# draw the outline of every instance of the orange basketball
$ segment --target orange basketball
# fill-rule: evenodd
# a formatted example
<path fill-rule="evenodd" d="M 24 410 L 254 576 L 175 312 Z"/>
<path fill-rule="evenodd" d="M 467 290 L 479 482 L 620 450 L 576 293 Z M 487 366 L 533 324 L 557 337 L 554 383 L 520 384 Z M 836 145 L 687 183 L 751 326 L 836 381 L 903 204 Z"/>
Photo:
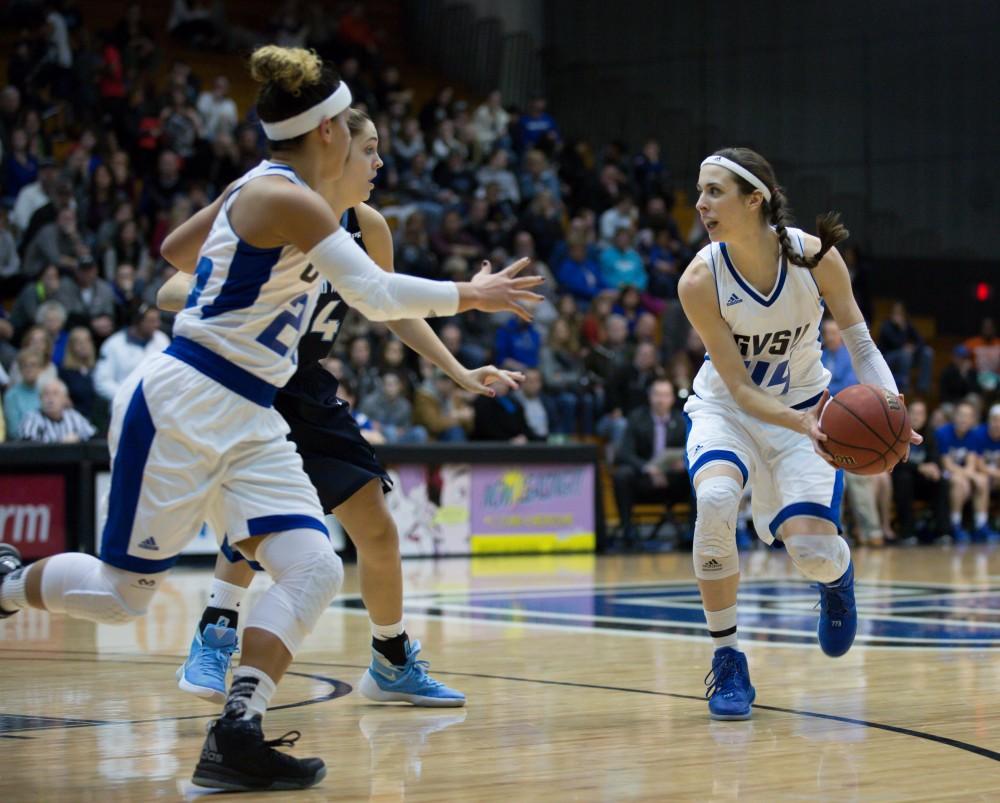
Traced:
<path fill-rule="evenodd" d="M 900 397 L 887 390 L 870 385 L 859 384 L 845 388 L 827 403 L 820 417 L 819 427 L 829 438 L 823 445 L 833 456 L 838 466 L 854 474 L 865 475 L 877 474 L 891 469 L 906 455 L 911 434 L 911 426 L 905 405 Z"/>

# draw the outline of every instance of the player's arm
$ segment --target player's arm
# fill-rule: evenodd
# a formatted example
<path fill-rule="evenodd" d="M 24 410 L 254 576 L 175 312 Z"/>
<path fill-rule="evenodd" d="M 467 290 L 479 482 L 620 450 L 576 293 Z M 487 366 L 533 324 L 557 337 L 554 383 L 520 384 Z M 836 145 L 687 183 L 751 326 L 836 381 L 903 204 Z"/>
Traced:
<path fill-rule="evenodd" d="M 524 258 L 493 275 L 486 267 L 469 283 L 440 282 L 382 271 L 339 225 L 327 202 L 317 193 L 284 180 L 263 178 L 251 183 L 241 192 L 230 211 L 234 230 L 255 233 L 252 244 L 258 247 L 273 247 L 290 242 L 307 255 L 315 268 L 332 283 L 347 303 L 372 320 L 446 316 L 472 309 L 494 312 L 509 311 L 528 321 L 532 317 L 522 303 L 540 301 L 541 297 L 529 290 L 540 283 L 539 277 L 521 277 L 517 275 L 530 261 Z"/>
<path fill-rule="evenodd" d="M 184 307 L 194 281 L 194 275 L 178 271 L 165 282 L 157 291 L 156 304 L 159 309 L 168 312 L 180 312 Z"/>
<path fill-rule="evenodd" d="M 850 277 L 846 264 L 836 248 L 831 248 L 813 270 L 813 275 L 822 297 L 841 331 L 844 342 L 849 352 L 854 371 L 860 382 L 884 388 L 898 395 L 898 390 L 891 371 L 873 340 L 853 293 Z M 805 253 L 816 253 L 820 244 L 818 238 L 807 235 Z"/>
<path fill-rule="evenodd" d="M 739 407 L 760 420 L 809 435 L 816 418 L 806 412 L 792 409 L 760 389 L 751 381 L 742 356 L 735 342 L 732 331 L 721 315 L 714 277 L 703 260 L 696 257 L 681 277 L 678 288 L 679 297 L 687 318 L 703 340 L 713 364 Z"/>
<path fill-rule="evenodd" d="M 406 319 L 387 322 L 387 326 L 407 346 L 428 359 L 447 374 L 460 387 L 484 395 L 493 395 L 493 391 L 487 386 L 489 382 L 500 381 L 515 389 L 524 376 L 518 372 L 503 371 L 492 366 L 487 366 L 471 371 L 462 366 L 424 319 Z M 394 254 L 391 232 L 387 223 L 380 213 L 366 204 L 362 204 L 356 209 L 364 243 L 374 262 L 388 272 L 394 272 Z"/>
<path fill-rule="evenodd" d="M 179 271 L 190 274 L 195 272 L 200 252 L 225 199 L 229 194 L 231 184 L 212 203 L 200 210 L 166 236 L 160 248 L 161 256 Z"/>

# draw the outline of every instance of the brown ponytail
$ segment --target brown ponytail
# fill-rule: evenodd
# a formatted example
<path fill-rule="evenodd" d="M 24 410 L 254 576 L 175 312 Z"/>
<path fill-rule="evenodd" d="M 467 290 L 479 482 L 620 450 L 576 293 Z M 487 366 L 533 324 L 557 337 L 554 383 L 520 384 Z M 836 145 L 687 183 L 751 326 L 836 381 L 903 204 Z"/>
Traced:
<path fill-rule="evenodd" d="M 849 230 L 842 224 L 839 212 L 828 212 L 816 217 L 817 234 L 822 242 L 819 251 L 811 257 L 802 256 L 792 244 L 786 228 L 794 222 L 788 201 L 781 187 L 777 184 L 773 169 L 764 157 L 749 148 L 724 148 L 712 154 L 732 160 L 749 171 L 763 182 L 771 192 L 771 200 L 762 203 L 762 214 L 765 220 L 775 227 L 779 240 L 781 252 L 790 263 L 810 269 L 815 268 L 830 249 L 849 237 Z M 758 189 L 739 175 L 732 174 L 742 194 L 749 195 Z"/>

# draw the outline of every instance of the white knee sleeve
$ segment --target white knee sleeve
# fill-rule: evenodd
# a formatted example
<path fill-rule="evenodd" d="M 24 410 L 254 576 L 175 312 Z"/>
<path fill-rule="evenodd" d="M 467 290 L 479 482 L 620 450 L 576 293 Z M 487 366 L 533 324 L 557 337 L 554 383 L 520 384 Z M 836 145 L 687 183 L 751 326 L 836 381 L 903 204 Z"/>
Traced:
<path fill-rule="evenodd" d="M 693 559 L 696 578 L 704 580 L 718 580 L 734 575 L 740 570 L 735 536 L 736 520 L 743 489 L 739 482 L 729 476 L 715 476 L 703 480 L 697 487 L 697 516 L 694 532 Z"/>
<path fill-rule="evenodd" d="M 806 577 L 825 584 L 831 583 L 842 577 L 847 570 L 850 560 L 850 549 L 845 540 L 839 535 L 790 535 L 783 539 L 788 554 L 796 566 Z"/>
<path fill-rule="evenodd" d="M 247 619 L 246 626 L 260 628 L 272 633 L 279 638 L 293 656 L 341 587 L 343 580 L 343 565 L 326 536 L 317 530 L 301 529 L 270 535 L 257 548 L 255 558 L 274 580 L 274 584 L 254 607 Z"/>
<path fill-rule="evenodd" d="M 150 575 L 128 572 L 106 564 L 94 557 L 79 553 L 65 553 L 53 557 L 44 565 L 41 581 L 42 602 L 50 612 L 67 614 L 73 617 L 108 624 L 122 624 L 144 614 L 165 573 Z"/>

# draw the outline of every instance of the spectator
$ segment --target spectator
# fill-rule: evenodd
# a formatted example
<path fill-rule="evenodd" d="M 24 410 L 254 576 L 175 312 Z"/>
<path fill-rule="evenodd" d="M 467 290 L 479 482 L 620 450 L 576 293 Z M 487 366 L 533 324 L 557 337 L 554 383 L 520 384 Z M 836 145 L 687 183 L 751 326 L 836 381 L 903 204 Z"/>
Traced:
<path fill-rule="evenodd" d="M 555 201 L 559 201 L 561 194 L 560 185 L 554 170 L 549 165 L 547 157 L 541 150 L 533 149 L 526 153 L 523 160 L 523 168 L 519 180 L 520 197 L 524 203 L 530 203 L 539 193 L 547 191 Z"/>
<path fill-rule="evenodd" d="M 558 434 L 569 435 L 577 432 L 577 419 L 580 419 L 579 431 L 586 435 L 594 432 L 595 392 L 581 357 L 578 336 L 565 318 L 558 318 L 552 323 L 546 344 L 540 351 L 540 367 L 553 414 L 550 418 L 553 430 Z"/>
<path fill-rule="evenodd" d="M 971 353 L 978 376 L 979 384 L 990 389 L 996 389 L 1000 380 L 1000 338 L 997 334 L 995 320 L 991 317 L 984 317 L 981 322 L 979 333 L 976 337 L 969 338 L 963 344 Z"/>
<path fill-rule="evenodd" d="M 28 149 L 28 137 L 23 128 L 17 128 L 12 132 L 9 151 L 4 154 L 2 168 L 2 200 L 4 205 L 8 207 L 13 205 L 21 189 L 37 180 L 39 164 L 38 160 Z"/>
<path fill-rule="evenodd" d="M 454 89 L 449 86 L 442 86 L 436 94 L 425 103 L 419 114 L 420 125 L 425 135 L 430 135 L 442 121 L 448 118 L 450 114 L 450 109 L 454 96 Z"/>
<path fill-rule="evenodd" d="M 487 164 L 477 172 L 476 177 L 480 187 L 485 188 L 494 183 L 498 188 L 497 201 L 507 202 L 516 205 L 520 204 L 520 191 L 517 180 L 508 167 L 509 163 L 509 156 L 506 150 L 498 147 L 491 155 Z"/>
<path fill-rule="evenodd" d="M 24 329 L 36 320 L 38 308 L 46 301 L 57 298 L 61 284 L 70 280 L 61 280 L 58 268 L 54 265 L 49 265 L 43 269 L 37 279 L 24 286 L 19 294 L 11 311 L 10 322 L 16 335 L 20 335 Z"/>
<path fill-rule="evenodd" d="M 90 257 L 86 257 L 79 262 L 70 281 L 62 283 L 56 297 L 64 306 L 69 316 L 78 320 L 89 320 L 97 316 L 106 315 L 114 318 L 116 313 L 116 296 L 113 288 L 107 281 L 100 277 L 97 264 Z"/>
<path fill-rule="evenodd" d="M 547 102 L 544 97 L 538 97 L 530 101 L 527 114 L 521 116 L 519 123 L 519 139 L 523 148 L 541 147 L 550 153 L 554 145 L 558 143 L 560 139 L 558 127 L 553 117 L 546 112 Z"/>
<path fill-rule="evenodd" d="M 110 336 L 101 346 L 98 362 L 94 372 L 94 385 L 99 396 L 109 402 L 113 400 L 118 389 L 127 378 L 143 361 L 167 348 L 170 340 L 160 329 L 160 314 L 157 308 L 144 306 L 137 311 L 130 326 Z"/>
<path fill-rule="evenodd" d="M 75 208 L 68 206 L 58 211 L 56 220 L 39 228 L 25 251 L 24 272 L 28 277 L 35 277 L 47 264 L 54 264 L 64 270 L 72 270 L 84 260 L 90 258 L 90 251 L 84 239 L 84 234 L 79 227 Z"/>
<path fill-rule="evenodd" d="M 631 520 L 632 507 L 637 502 L 659 502 L 669 504 L 690 501 L 691 489 L 685 465 L 686 428 L 682 413 L 674 407 L 675 396 L 672 384 L 666 379 L 656 379 L 648 387 L 648 402 L 629 413 L 620 447 L 617 451 L 613 479 L 615 497 L 621 523 L 622 539 L 627 546 L 635 542 L 635 533 Z"/>
<path fill-rule="evenodd" d="M 667 169 L 662 160 L 660 144 L 656 139 L 650 138 L 644 144 L 641 152 L 633 158 L 633 177 L 642 197 L 647 198 L 663 191 L 667 177 Z"/>
<path fill-rule="evenodd" d="M 36 352 L 42 361 L 42 370 L 39 376 L 40 387 L 52 379 L 57 378 L 57 366 L 52 362 L 53 348 L 53 341 L 49 334 L 44 327 L 36 324 L 28 328 L 24 333 L 21 339 L 21 350 L 29 349 Z M 15 362 L 10 377 L 12 383 L 20 382 L 22 378 L 17 364 Z"/>
<path fill-rule="evenodd" d="M 35 323 L 44 329 L 52 346 L 52 362 L 57 366 L 61 365 L 65 352 L 68 335 L 64 328 L 67 320 L 67 312 L 60 302 L 54 299 L 42 303 L 37 310 Z"/>
<path fill-rule="evenodd" d="M 945 425 L 936 431 L 936 436 L 943 466 L 950 483 L 951 535 L 957 544 L 967 543 L 971 540 L 969 532 L 962 527 L 963 508 L 971 498 L 974 512 L 973 537 L 978 541 L 992 541 L 1000 537 L 990 528 L 988 523 L 989 481 L 987 475 L 978 470 L 977 454 L 979 441 L 974 431 L 977 423 L 975 407 L 966 400 L 956 404 L 953 422 Z"/>
<path fill-rule="evenodd" d="M 96 362 L 95 346 L 89 329 L 78 325 L 69 332 L 64 359 L 58 369 L 58 377 L 66 386 L 75 409 L 91 421 L 95 421 L 98 406 L 94 403 L 97 398 L 94 385 L 94 370 Z"/>
<path fill-rule="evenodd" d="M 58 378 L 47 383 L 42 389 L 40 408 L 26 414 L 21 421 L 19 432 L 20 439 L 42 443 L 75 443 L 90 439 L 96 431 L 92 424 L 72 407 L 66 385 Z"/>
<path fill-rule="evenodd" d="M 4 396 L 4 411 L 7 431 L 12 437 L 19 433 L 22 420 L 28 413 L 40 409 L 41 404 L 40 381 L 43 365 L 42 358 L 36 350 L 27 348 L 20 351 L 17 358 L 20 380 L 13 383 Z"/>
<path fill-rule="evenodd" d="M 477 396 L 473 404 L 474 414 L 474 425 L 470 440 L 479 441 L 504 441 L 516 444 L 523 444 L 530 440 L 539 440 L 540 436 L 532 431 L 526 420 L 524 407 L 515 395 L 511 393 L 505 382 L 494 383 L 495 397 Z"/>
<path fill-rule="evenodd" d="M 627 192 L 621 194 L 614 205 L 602 213 L 599 220 L 600 239 L 606 244 L 613 243 L 616 233 L 623 228 L 633 230 L 637 227 L 639 220 L 639 211 L 635 204 L 633 196 Z"/>
<path fill-rule="evenodd" d="M 8 373 L 16 358 L 17 351 L 12 344 L 14 328 L 1 304 L 0 306 L 0 388 L 7 386 L 9 379 Z"/>
<path fill-rule="evenodd" d="M 413 423 L 425 428 L 434 439 L 449 442 L 466 441 L 468 432 L 472 431 L 474 420 L 474 410 L 456 394 L 457 389 L 445 372 L 436 369 L 426 358 L 421 358 L 421 369 L 424 379 L 414 396 L 414 408 Z"/>
<path fill-rule="evenodd" d="M 617 229 L 613 244 L 602 250 L 600 260 L 603 283 L 609 288 L 620 289 L 626 285 L 632 285 L 642 292 L 647 288 L 648 278 L 642 259 L 632 244 L 632 230 L 628 226 Z"/>
<path fill-rule="evenodd" d="M 349 341 L 346 371 L 353 382 L 360 409 L 369 395 L 375 393 L 379 386 L 379 379 L 378 372 L 371 359 L 371 343 L 366 335 L 357 335 Z"/>
<path fill-rule="evenodd" d="M 487 360 L 487 352 L 474 344 L 464 342 L 464 336 L 461 326 L 453 320 L 449 320 L 441 329 L 439 334 L 442 341 L 448 349 L 463 366 L 468 367 L 483 365 Z"/>
<path fill-rule="evenodd" d="M 494 352 L 494 359 L 498 366 L 507 370 L 522 370 L 538 367 L 540 358 L 541 340 L 541 333 L 530 321 L 526 321 L 514 315 L 510 315 L 506 322 L 497 329 Z"/>
<path fill-rule="evenodd" d="M 603 387 L 607 388 L 620 361 L 630 361 L 633 351 L 628 339 L 628 326 L 624 318 L 616 314 L 608 314 L 602 339 L 588 351 L 585 357 L 585 363 L 588 370 Z M 604 296 L 598 296 L 599 301 Z"/>
<path fill-rule="evenodd" d="M 404 387 L 401 377 L 393 371 L 388 371 L 381 378 L 381 387 L 365 398 L 360 407 L 361 412 L 368 416 L 383 435 L 387 443 L 405 443 L 414 444 L 425 443 L 428 439 L 427 430 L 422 426 L 414 426 L 412 418 L 412 406 L 403 394 Z"/>
<path fill-rule="evenodd" d="M 526 232 L 532 235 L 540 258 L 548 263 L 552 258 L 556 245 L 563 237 L 563 231 L 562 210 L 560 202 L 547 190 L 542 190 L 534 198 L 520 219 L 520 226 Z"/>
<path fill-rule="evenodd" d="M 569 244 L 569 253 L 559 266 L 557 272 L 558 283 L 561 289 L 571 294 L 584 309 L 605 287 L 599 264 L 589 256 L 586 243 L 579 238 L 574 238 Z"/>
<path fill-rule="evenodd" d="M 403 122 L 401 132 L 396 135 L 392 143 L 393 152 L 399 163 L 400 169 L 406 170 L 417 153 L 426 153 L 425 141 L 418 121 L 414 118 L 410 117 Z"/>
<path fill-rule="evenodd" d="M 420 211 L 415 211 L 407 217 L 402 227 L 402 234 L 397 239 L 395 247 L 395 255 L 396 267 L 399 272 L 420 277 L 434 279 L 441 277 L 438 259 L 431 249 L 425 216 Z"/>
<path fill-rule="evenodd" d="M 200 93 L 197 104 L 197 110 L 201 118 L 204 138 L 213 143 L 220 134 L 232 137 L 235 133 L 239 120 L 238 110 L 235 102 L 229 95 L 229 79 L 221 74 L 215 78 L 211 92 L 207 91 Z"/>
<path fill-rule="evenodd" d="M 54 161 L 47 157 L 38 159 L 38 176 L 36 180 L 22 187 L 17 194 L 10 220 L 15 231 L 21 236 L 27 231 L 31 219 L 36 211 L 50 203 L 55 196 L 56 185 L 59 178 L 58 170 Z M 22 244 L 26 244 L 22 238 Z"/>
<path fill-rule="evenodd" d="M 507 137 L 507 132 L 510 116 L 503 107 L 501 92 L 495 89 L 491 91 L 484 102 L 476 108 L 473 118 L 473 123 L 479 148 L 481 153 L 488 153 L 493 150 L 495 144 Z"/>
<path fill-rule="evenodd" d="M 537 369 L 528 369 L 525 373 L 525 378 L 518 389 L 513 394 L 524 410 L 525 420 L 533 440 L 546 440 L 552 431 L 551 425 L 556 415 L 550 400 L 542 396 L 543 386 L 542 373 Z"/>
<path fill-rule="evenodd" d="M 110 280 L 115 276 L 117 268 L 121 264 L 131 265 L 140 278 L 148 279 L 152 265 L 147 247 L 141 240 L 136 222 L 131 218 L 122 222 L 118 228 L 113 241 L 104 251 L 101 260 L 104 278 Z"/>
<path fill-rule="evenodd" d="M 933 351 L 925 342 L 910 321 L 904 303 L 896 301 L 892 306 L 890 317 L 882 324 L 879 334 L 879 347 L 892 371 L 900 392 L 907 392 L 910 387 L 910 375 L 915 367 L 917 373 L 916 392 L 925 394 L 930 390 L 933 360 Z"/>
<path fill-rule="evenodd" d="M 379 361 L 378 371 L 383 377 L 386 373 L 393 372 L 399 377 L 403 385 L 403 394 L 410 399 L 414 391 L 420 384 L 419 374 L 411 367 L 409 357 L 412 353 L 407 353 L 402 342 L 395 337 L 389 337 L 383 342 L 381 357 Z"/>
<path fill-rule="evenodd" d="M 447 257 L 458 256 L 468 260 L 478 259 L 482 254 L 481 247 L 472 236 L 463 230 L 462 218 L 457 210 L 451 210 L 445 213 L 440 227 L 430 238 L 431 246 L 442 263 Z"/>
<path fill-rule="evenodd" d="M 597 424 L 597 434 L 608 440 L 611 456 L 617 454 L 627 426 L 627 417 L 635 409 L 645 403 L 648 397 L 648 387 L 657 379 L 666 378 L 663 370 L 658 363 L 658 355 L 653 344 L 645 343 L 638 345 L 631 361 L 620 360 L 616 362 L 606 383 L 606 404 L 607 412 Z"/>
<path fill-rule="evenodd" d="M 918 540 L 915 526 L 914 507 L 915 499 L 927 503 L 933 517 L 931 528 L 924 540 L 929 541 L 948 533 L 948 482 L 942 473 L 937 442 L 934 431 L 928 425 L 928 413 L 926 403 L 919 399 L 914 399 L 907 404 L 912 429 L 925 437 L 922 445 L 911 444 L 908 461 L 898 463 L 891 475 L 898 525 L 898 533 L 900 541 L 913 543 Z"/>
<path fill-rule="evenodd" d="M 111 285 L 115 299 L 115 327 L 121 327 L 127 325 L 139 307 L 143 304 L 141 280 L 137 279 L 135 268 L 130 264 L 123 262 L 116 266 L 113 283 Z"/>
<path fill-rule="evenodd" d="M 15 239 L 8 225 L 8 216 L 6 208 L 0 205 L 0 298 L 15 294 L 21 289 L 25 280 L 20 271 L 20 260 Z"/>
<path fill-rule="evenodd" d="M 646 292 L 655 298 L 669 301 L 678 299 L 677 288 L 680 276 L 679 272 L 680 266 L 681 244 L 675 240 L 667 229 L 662 229 L 656 232 L 653 245 L 650 250 L 648 259 L 649 269 L 649 284 Z"/>
<path fill-rule="evenodd" d="M 1000 403 L 994 403 L 988 411 L 987 422 L 981 425 L 976 431 L 977 445 L 977 459 L 979 471 L 987 476 L 991 491 L 991 497 L 1000 493 Z"/>
<path fill-rule="evenodd" d="M 942 402 L 955 403 L 965 398 L 970 394 L 981 392 L 977 372 L 974 365 L 971 351 L 966 345 L 960 344 L 953 349 L 951 361 L 942 371 L 939 381 L 940 391 L 939 395 Z"/>

